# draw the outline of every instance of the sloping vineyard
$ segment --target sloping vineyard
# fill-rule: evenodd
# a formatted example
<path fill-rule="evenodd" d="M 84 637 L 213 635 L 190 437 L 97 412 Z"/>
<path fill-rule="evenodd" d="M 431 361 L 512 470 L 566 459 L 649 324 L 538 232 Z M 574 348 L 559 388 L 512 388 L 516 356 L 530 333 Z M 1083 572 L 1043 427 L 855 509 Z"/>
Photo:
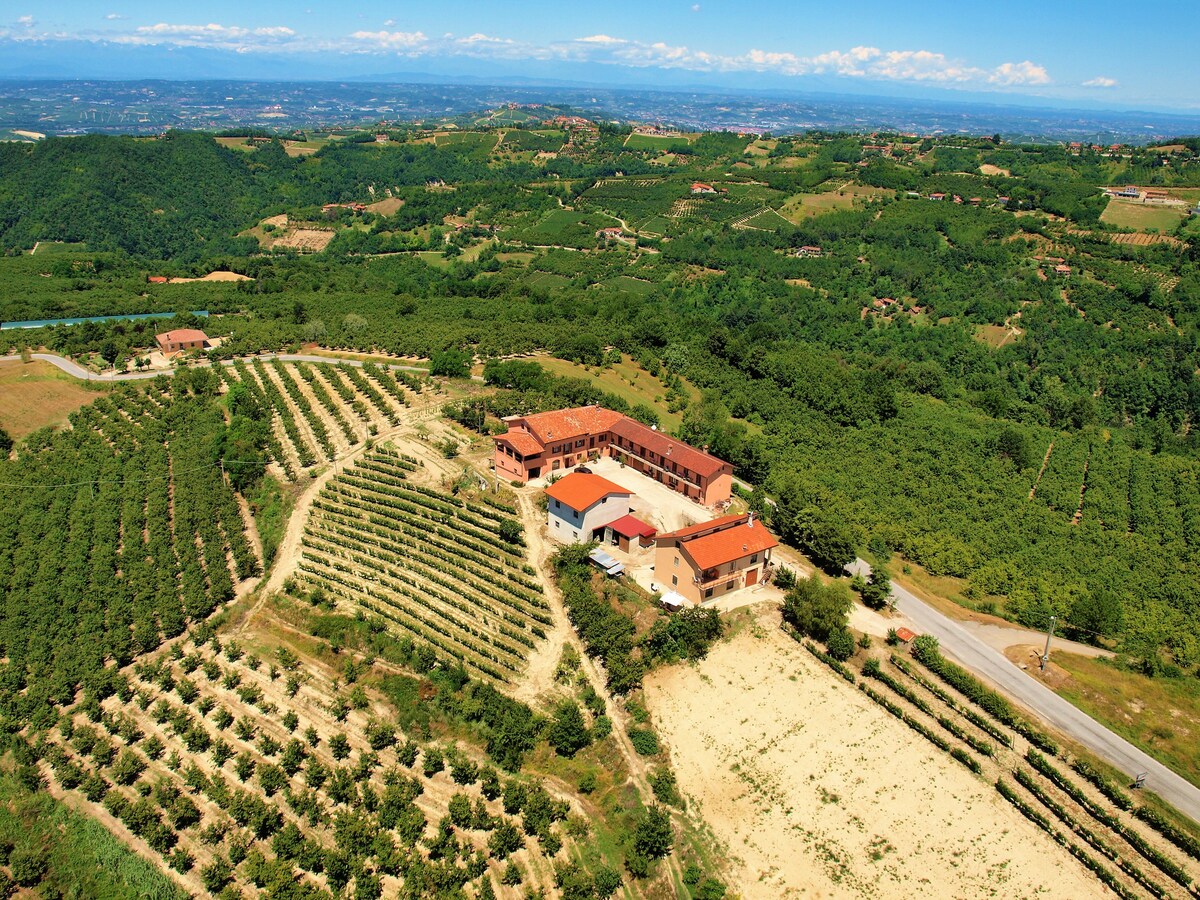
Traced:
<path fill-rule="evenodd" d="M 469 673 L 498 681 L 511 681 L 552 620 L 542 587 L 521 554 L 520 529 L 510 509 L 484 502 L 469 501 L 414 483 L 411 477 L 421 463 L 388 449 L 378 449 L 326 486 L 314 504 L 303 542 L 302 576 L 340 598 L 377 616 L 389 629 L 431 645 L 440 653 L 462 660 Z"/>
<path fill-rule="evenodd" d="M 259 573 L 259 563 L 245 534 L 246 524 L 215 452 L 227 430 L 214 375 L 200 371 L 117 392 L 72 414 L 70 430 L 37 438 L 13 461 L 0 461 L 0 478 L 5 496 L 5 514 L 0 517 L 0 656 L 0 709 L 6 718 L 36 723 L 53 714 L 52 704 L 70 704 L 82 686 L 86 693 L 101 690 L 107 660 L 123 664 L 182 632 L 188 622 L 202 620 L 234 596 L 236 583 Z"/>
<path fill-rule="evenodd" d="M 454 896 L 485 896 L 480 891 L 545 887 L 553 874 L 551 860 L 575 843 L 566 827 L 570 804 L 538 783 L 511 777 L 456 744 L 419 743 L 389 720 L 378 717 L 361 685 L 338 686 L 305 671 L 301 658 L 283 647 L 266 660 L 203 632 L 114 676 L 111 696 L 78 705 L 33 747 L 19 737 L 13 744 L 21 765 L 39 764 L 43 775 L 88 803 L 95 814 L 111 816 L 117 833 L 179 879 L 194 894 L 312 898 Z M 480 722 L 531 712 L 475 681 L 461 689 Z"/>
<path fill-rule="evenodd" d="M 335 458 L 385 429 L 400 425 L 402 411 L 422 387 L 415 378 L 371 363 L 358 367 L 345 363 L 283 363 L 279 359 L 238 361 L 219 370 L 227 385 L 244 384 L 259 407 L 268 411 L 271 427 L 267 449 L 280 474 L 289 480 Z"/>

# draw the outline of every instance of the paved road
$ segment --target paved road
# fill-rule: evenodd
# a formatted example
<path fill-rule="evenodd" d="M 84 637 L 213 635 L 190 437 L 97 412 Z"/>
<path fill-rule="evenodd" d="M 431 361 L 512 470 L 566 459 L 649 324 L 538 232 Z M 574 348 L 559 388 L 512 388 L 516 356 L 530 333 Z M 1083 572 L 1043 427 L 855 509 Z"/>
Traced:
<path fill-rule="evenodd" d="M 1004 656 L 954 621 L 900 586 L 893 585 L 896 609 L 914 623 L 917 631 L 937 637 L 944 651 L 1034 713 L 1055 729 L 1073 739 L 1132 778 L 1141 773 L 1147 773 L 1146 788 L 1194 820 L 1200 822 L 1200 790 L 1168 768 L 1106 728 L 1008 661 Z M 870 570 L 866 562 L 858 559 L 851 570 L 866 573 Z"/>
<path fill-rule="evenodd" d="M 50 363 L 71 376 L 84 380 L 104 383 L 152 379 L 161 374 L 172 375 L 177 369 L 171 369 L 113 374 L 96 374 L 82 367 L 72 360 L 57 355 L 41 353 L 33 353 L 32 358 Z M 304 354 L 282 354 L 264 353 L 256 357 L 265 360 L 277 358 L 285 362 L 335 363 L 344 362 L 356 367 L 362 367 L 363 361 Z M 426 374 L 428 370 L 412 366 L 393 364 L 387 364 L 390 369 Z M 18 361 L 22 358 L 18 355 L 0 356 L 0 362 Z M 220 365 L 232 365 L 234 360 L 229 359 L 220 361 Z M 471 376 L 476 380 L 483 380 L 478 376 Z"/>

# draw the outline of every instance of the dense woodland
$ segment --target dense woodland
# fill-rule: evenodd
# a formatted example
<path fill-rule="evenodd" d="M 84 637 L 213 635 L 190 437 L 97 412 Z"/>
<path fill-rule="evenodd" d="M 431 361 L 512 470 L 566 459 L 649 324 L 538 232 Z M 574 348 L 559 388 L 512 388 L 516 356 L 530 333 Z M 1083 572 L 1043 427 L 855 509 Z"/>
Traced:
<path fill-rule="evenodd" d="M 760 143 L 734 135 L 706 135 L 650 150 L 627 148 L 628 132 L 608 126 L 544 159 L 551 136 L 505 137 L 500 155 L 493 132 L 418 142 L 333 141 L 311 157 L 291 157 L 279 141 L 252 150 L 219 146 L 207 135 L 172 133 L 159 140 L 92 137 L 0 148 L 0 319 L 198 310 L 228 315 L 205 326 L 228 337 L 219 356 L 312 343 L 446 359 L 493 358 L 541 351 L 596 367 L 627 353 L 662 383 L 686 439 L 708 445 L 778 501 L 768 512 L 781 535 L 834 567 L 855 553 L 896 554 L 967 582 L 968 599 L 1040 628 L 1053 613 L 1081 638 L 1110 640 L 1154 670 L 1200 664 L 1200 379 L 1200 238 L 1185 215 L 1164 240 L 1142 245 L 1115 240 L 1131 230 L 1104 220 L 1103 185 L 1200 186 L 1194 146 L 1170 153 L 1135 147 L 1116 153 L 961 138 L 922 141 L 817 134 Z M 151 342 L 152 324 L 122 322 L 0 333 L 0 351 L 31 342 L 70 355 L 98 353 L 123 365 Z M 491 367 L 492 413 L 584 402 L 624 403 L 581 381 L 550 377 L 534 367 Z M 248 230 L 267 216 L 284 214 L 336 230 L 325 252 L 263 251 Z M 39 528 L 68 535 L 96 501 L 78 492 L 58 492 Z M 16 517 L 9 517 L 0 559 L 7 586 L 29 578 Z M 236 284 L 147 285 L 148 274 L 194 276 L 229 268 L 251 278 Z M 369 203 L 386 195 L 404 203 L 390 213 L 340 211 L 331 224 L 319 209 L 324 203 Z M 123 653 L 112 631 L 94 630 L 72 653 Z M 34 447 L 0 469 L 12 481 L 45 456 Z M 21 652 L 19 617 L 5 618 L 5 653 Z M 1074 270 L 1068 280 L 1049 275 L 1041 257 L 1065 258 Z M 37 240 L 82 244 L 65 252 L 28 254 Z M 831 201 L 817 216 L 793 213 L 807 197 Z M 700 178 L 725 191 L 696 199 L 689 187 Z M 932 191 L 979 199 L 979 204 L 927 201 Z M 627 241 L 596 239 L 595 229 L 623 226 Z M 988 327 L 1015 330 L 1001 346 L 983 339 Z M 880 314 L 873 302 L 894 297 L 906 311 Z M 186 609 L 154 612 L 165 631 Z M 885 139 L 895 148 L 886 158 L 863 149 Z M 819 259 L 794 255 L 805 244 L 823 248 Z M 108 571 L 91 559 L 79 577 Z M 125 466 L 117 457 L 87 465 Z"/>

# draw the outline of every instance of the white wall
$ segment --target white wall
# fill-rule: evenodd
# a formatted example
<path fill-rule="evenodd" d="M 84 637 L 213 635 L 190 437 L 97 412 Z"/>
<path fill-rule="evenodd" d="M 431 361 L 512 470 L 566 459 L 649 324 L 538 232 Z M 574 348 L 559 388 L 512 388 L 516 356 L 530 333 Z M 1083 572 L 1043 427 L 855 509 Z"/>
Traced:
<path fill-rule="evenodd" d="M 583 542 L 589 540 L 593 531 L 603 527 L 629 513 L 630 509 L 629 497 L 622 495 L 610 495 L 582 511 L 575 511 L 568 506 L 552 498 L 548 498 L 548 516 L 547 523 L 550 535 L 563 543 Z"/>

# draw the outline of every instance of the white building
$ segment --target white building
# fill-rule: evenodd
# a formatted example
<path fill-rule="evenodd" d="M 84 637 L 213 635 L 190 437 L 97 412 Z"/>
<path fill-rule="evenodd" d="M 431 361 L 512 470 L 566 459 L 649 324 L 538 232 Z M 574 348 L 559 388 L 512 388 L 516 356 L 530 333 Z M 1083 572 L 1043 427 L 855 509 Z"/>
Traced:
<path fill-rule="evenodd" d="M 548 487 L 546 493 L 548 499 L 547 526 L 552 537 L 564 543 L 586 542 L 601 534 L 609 524 L 627 515 L 631 510 L 629 503 L 632 492 L 600 476 L 589 473 L 573 472 Z"/>

